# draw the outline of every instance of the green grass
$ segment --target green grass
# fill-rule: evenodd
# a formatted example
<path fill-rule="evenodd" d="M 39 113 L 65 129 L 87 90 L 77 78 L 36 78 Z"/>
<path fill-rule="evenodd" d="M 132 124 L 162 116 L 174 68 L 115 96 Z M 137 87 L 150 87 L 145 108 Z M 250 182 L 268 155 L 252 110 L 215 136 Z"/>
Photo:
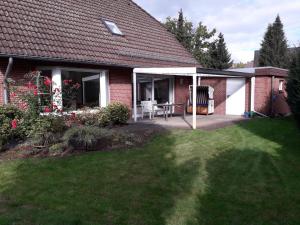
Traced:
<path fill-rule="evenodd" d="M 181 224 L 194 225 L 198 224 L 225 225 L 300 225 L 300 133 L 293 124 L 292 119 L 258 119 L 246 123 L 210 132 L 200 131 L 176 131 L 156 137 L 143 148 L 126 151 L 98 152 L 57 159 L 35 159 L 4 162 L 0 163 L 0 224 L 20 224 L 25 225 L 40 224 L 45 225 L 64 224 L 139 225 L 172 225 Z"/>

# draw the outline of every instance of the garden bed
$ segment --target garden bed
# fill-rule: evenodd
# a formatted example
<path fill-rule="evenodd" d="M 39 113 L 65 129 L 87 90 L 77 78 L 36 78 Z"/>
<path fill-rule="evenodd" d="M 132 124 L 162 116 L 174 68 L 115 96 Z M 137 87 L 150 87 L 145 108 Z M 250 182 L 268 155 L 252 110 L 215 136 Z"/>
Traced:
<path fill-rule="evenodd" d="M 108 141 L 96 144 L 95 149 L 93 149 L 86 151 L 83 149 L 73 149 L 67 148 L 63 151 L 54 152 L 49 150 L 49 148 L 44 146 L 40 147 L 36 146 L 37 147 L 32 146 L 24 141 L 12 141 L 7 144 L 6 150 L 0 152 L 0 161 L 27 158 L 59 157 L 80 154 L 91 151 L 110 151 L 118 149 L 126 150 L 135 147 L 142 147 L 146 143 L 154 136 L 158 134 L 166 133 L 166 130 L 159 126 L 152 124 L 146 126 L 142 124 L 131 123 L 125 125 L 119 126 L 115 126 L 108 129 L 108 131 L 113 133 L 117 135 L 126 135 L 127 139 L 120 142 L 112 143 Z"/>

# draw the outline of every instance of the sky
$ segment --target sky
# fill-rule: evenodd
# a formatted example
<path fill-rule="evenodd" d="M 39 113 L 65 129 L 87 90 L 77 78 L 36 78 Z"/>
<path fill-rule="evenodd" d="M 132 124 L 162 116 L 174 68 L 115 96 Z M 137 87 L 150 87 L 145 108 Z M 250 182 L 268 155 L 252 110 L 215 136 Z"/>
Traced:
<path fill-rule="evenodd" d="M 200 21 L 210 29 L 216 28 L 218 32 L 223 32 L 227 46 L 235 62 L 247 62 L 253 60 L 254 56 L 254 50 L 259 49 L 262 40 L 268 24 L 274 22 L 275 18 L 279 14 L 284 25 L 284 30 L 290 47 L 300 44 L 300 0 L 215 0 L 133 0 L 162 23 L 167 16 L 178 17 L 178 11 L 182 8 L 185 17 L 197 25 Z"/>

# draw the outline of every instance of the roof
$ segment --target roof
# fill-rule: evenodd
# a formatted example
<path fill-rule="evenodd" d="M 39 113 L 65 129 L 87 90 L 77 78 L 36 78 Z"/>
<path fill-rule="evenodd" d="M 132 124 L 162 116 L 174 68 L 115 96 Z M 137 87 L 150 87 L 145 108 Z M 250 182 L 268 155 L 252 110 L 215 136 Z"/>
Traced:
<path fill-rule="evenodd" d="M 258 67 L 244 68 L 228 69 L 228 71 L 242 72 L 245 73 L 255 74 L 255 76 L 272 76 L 283 77 L 287 77 L 288 75 L 288 70 L 286 69 L 279 68 L 275 67 L 267 66 L 265 67 Z"/>
<path fill-rule="evenodd" d="M 252 73 L 247 73 L 235 71 L 223 70 L 213 69 L 209 69 L 198 67 L 175 67 L 169 68 L 165 67 L 161 68 L 157 67 L 158 68 L 136 68 L 132 71 L 137 74 L 141 74 L 162 75 L 171 75 L 188 76 L 192 76 L 194 75 L 204 77 L 251 77 L 255 75 Z"/>
<path fill-rule="evenodd" d="M 156 66 L 186 66 L 198 65 L 196 60 L 192 56 L 163 25 L 131 0 L 76 0 L 76 4 L 73 0 L 5 0 L 1 2 L 0 11 L 0 55 L 36 59 L 43 59 L 59 61 L 80 62 L 109 65 L 117 65 L 133 67 Z M 102 21 L 102 19 L 109 20 L 116 24 L 125 36 L 114 35 L 110 32 Z"/>

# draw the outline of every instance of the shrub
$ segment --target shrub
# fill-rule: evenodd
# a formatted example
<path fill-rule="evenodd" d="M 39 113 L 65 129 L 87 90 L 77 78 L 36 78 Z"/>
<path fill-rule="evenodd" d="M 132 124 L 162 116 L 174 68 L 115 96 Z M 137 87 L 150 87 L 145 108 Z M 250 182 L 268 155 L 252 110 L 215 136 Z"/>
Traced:
<path fill-rule="evenodd" d="M 109 138 L 110 134 L 109 130 L 102 129 L 98 127 L 94 126 L 75 126 L 66 131 L 63 137 L 63 139 L 66 144 L 74 149 L 77 149 L 90 150 L 95 148 L 98 142 L 103 141 L 108 138 Z"/>
<path fill-rule="evenodd" d="M 129 118 L 129 109 L 126 105 L 119 103 L 113 103 L 109 105 L 105 108 L 106 113 L 107 113 L 106 117 L 108 117 L 109 122 L 114 125 L 125 124 L 126 124 Z"/>
<path fill-rule="evenodd" d="M 10 105 L 6 106 L 4 106 L 0 107 L 0 148 L 10 140 L 14 138 L 21 138 L 25 135 L 25 130 L 23 124 L 23 115 L 22 111 L 15 107 Z"/>
<path fill-rule="evenodd" d="M 77 115 L 77 117 L 80 123 L 85 125 L 98 126 L 100 124 L 99 121 L 99 115 L 100 111 L 98 112 L 92 112 L 88 111 Z"/>
<path fill-rule="evenodd" d="M 296 55 L 295 55 L 293 59 L 290 67 L 288 80 L 286 89 L 288 94 L 288 96 L 287 100 L 291 110 L 297 122 L 298 127 L 300 128 L 300 49 Z"/>
<path fill-rule="evenodd" d="M 41 116 L 34 120 L 34 123 L 31 124 L 30 130 L 28 135 L 31 139 L 33 144 L 35 145 L 39 145 L 46 146 L 55 143 L 59 142 L 62 134 L 65 129 L 65 123 L 63 118 L 59 116 Z"/>

